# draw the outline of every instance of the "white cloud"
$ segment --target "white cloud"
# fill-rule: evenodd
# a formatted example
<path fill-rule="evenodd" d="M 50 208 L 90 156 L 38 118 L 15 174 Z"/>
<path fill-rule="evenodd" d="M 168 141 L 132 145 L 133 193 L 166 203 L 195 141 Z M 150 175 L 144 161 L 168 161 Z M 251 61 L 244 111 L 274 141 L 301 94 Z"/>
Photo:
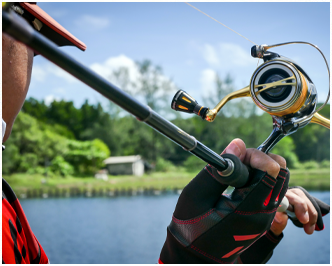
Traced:
<path fill-rule="evenodd" d="M 34 65 L 34 67 L 32 69 L 32 78 L 39 82 L 43 82 L 45 80 L 48 73 L 47 74 L 47 70 L 44 69 L 44 68 L 39 65 Z"/>
<path fill-rule="evenodd" d="M 237 44 L 231 43 L 219 43 L 218 45 L 204 44 L 202 50 L 202 54 L 205 61 L 212 67 L 218 67 L 224 69 L 228 69 L 236 67 L 247 67 L 253 64 L 253 59 L 250 55 L 250 51 L 245 51 L 242 47 Z"/>
<path fill-rule="evenodd" d="M 216 82 L 216 72 L 212 69 L 206 69 L 201 72 L 200 81 L 203 95 L 206 94 L 213 92 L 215 90 Z"/>
<path fill-rule="evenodd" d="M 98 74 L 102 76 L 113 84 L 126 91 L 132 94 L 136 94 L 139 89 L 141 85 L 140 84 L 142 77 L 136 64 L 133 60 L 125 55 L 121 54 L 121 55 L 114 57 L 108 58 L 105 62 L 101 63 L 94 63 L 89 67 Z M 151 76 L 151 80 L 154 78 L 158 86 L 162 87 L 165 84 L 170 84 L 170 90 L 175 91 L 176 87 L 174 83 L 167 77 L 163 75 L 159 75 L 156 77 Z M 161 96 L 164 92 L 163 90 L 159 90 L 155 96 L 157 97 Z M 118 77 L 113 73 L 118 72 L 122 69 L 121 75 Z M 134 83 L 137 86 L 133 86 Z"/>
<path fill-rule="evenodd" d="M 100 17 L 88 15 L 82 15 L 79 19 L 75 21 L 75 24 L 86 29 L 89 29 L 98 30 L 107 28 L 110 24 L 110 22 L 109 18 L 104 17 Z"/>
<path fill-rule="evenodd" d="M 38 82 L 42 82 L 46 81 L 46 80 L 49 75 L 53 76 L 57 76 L 57 77 L 66 81 L 69 83 L 73 83 L 78 82 L 78 80 L 68 73 L 60 68 L 50 63 L 46 63 L 48 64 L 36 64 L 33 66 L 32 75 L 32 79 L 36 80 Z"/>
<path fill-rule="evenodd" d="M 44 100 L 44 101 L 47 106 L 49 105 L 54 101 L 59 101 L 61 100 L 60 97 L 58 97 L 53 95 L 49 95 L 45 97 Z"/>
<path fill-rule="evenodd" d="M 54 93 L 61 94 L 65 94 L 66 92 L 66 90 L 64 88 L 60 87 L 58 88 L 56 88 L 52 90 Z"/>
<path fill-rule="evenodd" d="M 217 51 L 213 46 L 209 44 L 205 44 L 203 50 L 203 56 L 206 61 L 210 64 L 215 66 L 219 66 L 220 64 L 220 62 L 218 56 Z"/>
<path fill-rule="evenodd" d="M 128 57 L 124 55 L 120 55 L 116 57 L 111 57 L 107 59 L 104 63 L 96 63 L 92 64 L 90 68 L 102 76 L 108 79 L 111 77 L 113 72 L 121 68 L 127 68 L 129 77 L 132 80 L 136 80 L 139 76 L 139 72 L 134 61 Z"/>
<path fill-rule="evenodd" d="M 95 63 L 90 66 L 91 69 L 108 80 L 115 85 L 119 87 L 131 91 L 135 90 L 131 85 L 126 83 L 134 82 L 135 83 L 140 79 L 140 74 L 138 69 L 134 61 L 130 58 L 124 55 L 120 55 L 116 57 L 111 57 L 107 59 L 104 63 Z M 127 77 L 117 78 L 115 77 L 114 72 L 119 70 L 124 69 L 128 70 L 123 74 Z"/>
<path fill-rule="evenodd" d="M 73 83 L 78 82 L 78 80 L 68 73 L 60 68 L 56 66 L 52 65 L 48 65 L 47 68 L 46 68 L 49 73 L 51 73 L 56 76 L 67 81 L 69 83 Z"/>

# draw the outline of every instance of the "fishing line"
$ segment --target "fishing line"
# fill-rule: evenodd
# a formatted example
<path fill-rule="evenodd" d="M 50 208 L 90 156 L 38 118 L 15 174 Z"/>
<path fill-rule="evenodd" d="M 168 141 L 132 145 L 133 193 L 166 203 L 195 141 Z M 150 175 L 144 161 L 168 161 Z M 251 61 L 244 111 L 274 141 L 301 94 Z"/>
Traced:
<path fill-rule="evenodd" d="M 256 43 L 255 43 L 239 33 L 222 23 L 217 20 L 209 15 L 200 10 L 187 2 L 184 3 L 190 6 L 203 14 L 220 24 L 225 27 L 237 34 L 243 38 L 256 45 Z"/>
<path fill-rule="evenodd" d="M 220 22 L 214 18 L 200 10 L 187 2 L 184 2 L 188 5 L 205 15 L 218 23 L 232 31 L 237 34 L 243 38 L 256 45 L 254 42 L 237 32 L 224 24 Z M 259 63 L 259 59 L 258 58 L 257 66 L 258 68 Z"/>

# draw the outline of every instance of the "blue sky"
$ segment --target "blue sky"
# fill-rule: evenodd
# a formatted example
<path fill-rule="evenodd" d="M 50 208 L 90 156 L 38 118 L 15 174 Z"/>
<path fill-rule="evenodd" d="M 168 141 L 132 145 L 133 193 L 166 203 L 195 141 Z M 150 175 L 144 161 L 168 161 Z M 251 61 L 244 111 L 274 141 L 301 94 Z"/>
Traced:
<path fill-rule="evenodd" d="M 214 88 L 213 76 L 216 72 L 222 77 L 231 74 L 235 81 L 235 89 L 240 89 L 249 84 L 251 76 L 256 68 L 258 60 L 250 57 L 250 49 L 253 44 L 184 3 L 58 3 L 41 2 L 37 4 L 68 30 L 87 45 L 87 50 L 83 52 L 73 47 L 61 47 L 83 64 L 90 67 L 107 78 L 114 69 L 125 66 L 131 69 L 131 78 L 135 80 L 134 62 L 149 59 L 155 64 L 161 66 L 166 77 L 171 79 L 177 87 L 185 90 L 199 100 L 202 96 Z M 315 43 L 330 60 L 330 3 L 301 2 L 287 3 L 200 3 L 191 3 L 204 12 L 258 44 L 272 44 L 291 41 L 305 41 Z M 27 96 L 48 101 L 55 99 L 72 100 L 78 108 L 87 98 L 92 103 L 101 102 L 107 106 L 107 100 L 85 85 L 77 81 L 38 55 L 35 59 L 30 90 Z M 328 75 L 323 59 L 317 50 L 307 45 L 290 45 L 272 50 L 298 62 L 310 76 L 318 89 L 319 101 L 325 101 L 328 89 Z"/>

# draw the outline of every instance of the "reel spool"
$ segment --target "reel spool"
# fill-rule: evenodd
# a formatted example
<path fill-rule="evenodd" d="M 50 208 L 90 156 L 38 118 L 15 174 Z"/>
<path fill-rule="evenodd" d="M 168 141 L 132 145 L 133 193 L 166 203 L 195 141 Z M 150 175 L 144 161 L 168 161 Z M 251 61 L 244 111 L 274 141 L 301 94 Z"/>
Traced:
<path fill-rule="evenodd" d="M 330 129 L 330 121 L 317 113 L 328 102 L 329 96 L 326 101 L 320 109 L 316 111 L 317 99 L 317 93 L 316 88 L 310 78 L 300 66 L 295 62 L 276 53 L 266 51 L 270 48 L 288 44 L 297 43 L 309 44 L 319 50 L 323 57 L 328 68 L 325 57 L 317 46 L 304 42 L 292 42 L 286 43 L 267 46 L 267 45 L 252 46 L 251 53 L 253 57 L 264 59 L 264 63 L 255 70 L 250 81 L 250 85 L 238 91 L 233 92 L 229 94 L 223 99 L 212 109 L 199 105 L 196 100 L 187 93 L 181 90 L 177 92 L 172 101 L 172 109 L 179 111 L 190 113 L 194 113 L 206 121 L 213 122 L 221 108 L 229 101 L 236 98 L 245 97 L 251 97 L 253 101 L 258 107 L 272 116 L 273 122 L 273 131 L 263 144 L 257 148 L 266 153 L 284 137 L 295 132 L 300 128 L 305 126 L 309 123 L 316 123 Z"/>
<path fill-rule="evenodd" d="M 250 85 L 250 95 L 257 106 L 264 111 L 271 115 L 280 116 L 303 116 L 304 114 L 309 115 L 315 110 L 317 101 L 317 94 L 315 86 L 307 75 L 298 68 L 295 63 L 289 60 L 276 59 L 267 62 L 258 67 L 251 78 Z"/>

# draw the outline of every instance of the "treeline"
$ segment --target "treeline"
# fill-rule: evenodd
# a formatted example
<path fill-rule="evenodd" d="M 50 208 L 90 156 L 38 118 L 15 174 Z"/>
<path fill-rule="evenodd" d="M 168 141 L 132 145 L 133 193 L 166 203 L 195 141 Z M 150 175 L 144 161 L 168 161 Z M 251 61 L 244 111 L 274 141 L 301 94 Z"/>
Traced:
<path fill-rule="evenodd" d="M 204 163 L 172 142 L 132 116 L 125 113 L 110 101 L 109 108 L 103 108 L 101 104 L 93 105 L 87 101 L 79 108 L 75 108 L 73 101 L 54 101 L 47 106 L 44 101 L 29 98 L 25 103 L 14 125 L 11 137 L 6 143 L 6 151 L 3 155 L 3 173 L 7 174 L 15 172 L 42 172 L 46 169 L 52 172 L 64 175 L 71 174 L 91 174 L 102 167 L 102 161 L 110 155 L 115 156 L 140 155 L 157 170 L 164 171 L 179 166 L 192 170 L 201 168 Z M 140 75 L 139 80 L 135 83 L 128 81 L 129 74 L 127 69 L 121 69 L 112 75 L 124 89 L 140 99 L 162 115 L 169 113 L 175 114 L 177 118 L 171 121 L 176 125 L 219 154 L 233 138 L 240 138 L 245 141 L 247 147 L 257 147 L 268 137 L 272 130 L 272 117 L 266 113 L 260 114 L 257 107 L 249 100 L 242 100 L 227 103 L 214 122 L 209 123 L 196 116 L 186 114 L 182 117 L 176 112 L 170 108 L 171 93 L 175 92 L 174 85 L 171 81 L 161 77 L 162 73 L 161 68 L 153 66 L 149 60 L 137 64 Z M 305 163 L 307 168 L 330 164 L 330 130 L 315 124 L 311 124 L 284 139 L 271 151 L 286 158 L 289 168 L 295 168 L 302 167 Z M 209 98 L 203 98 L 205 106 L 213 106 L 226 95 L 230 92 L 234 91 L 232 79 L 229 75 L 223 80 L 216 74 L 216 90 Z M 326 105 L 320 113 L 326 117 L 330 118 L 330 106 Z"/>
<path fill-rule="evenodd" d="M 25 103 L 15 123 L 12 134 L 6 145 L 6 151 L 3 155 L 3 173 L 9 173 L 18 172 L 43 173 L 46 165 L 50 171 L 65 175 L 70 174 L 83 174 L 92 173 L 102 167 L 102 160 L 108 157 L 111 150 L 112 156 L 140 155 L 151 164 L 156 166 L 156 170 L 165 171 L 173 165 L 185 166 L 188 170 L 202 167 L 205 164 L 166 138 L 158 134 L 152 129 L 131 116 L 119 117 L 115 118 L 104 110 L 101 105 L 90 105 L 87 100 L 79 109 L 74 107 L 73 102 L 61 101 L 54 101 L 48 106 L 43 102 L 30 98 Z M 172 122 L 188 133 L 192 135 L 216 152 L 221 152 L 233 138 L 242 138 L 248 147 L 258 147 L 271 132 L 271 118 L 268 114 L 258 115 L 253 112 L 248 116 L 228 117 L 222 115 L 212 123 L 208 123 L 195 116 L 187 119 L 177 118 Z M 283 156 L 287 159 L 289 167 L 296 168 L 301 162 L 329 160 L 329 130 L 317 125 L 311 124 L 296 133 L 282 140 L 272 151 Z M 324 108 L 323 115 L 328 116 L 328 108 Z"/>

